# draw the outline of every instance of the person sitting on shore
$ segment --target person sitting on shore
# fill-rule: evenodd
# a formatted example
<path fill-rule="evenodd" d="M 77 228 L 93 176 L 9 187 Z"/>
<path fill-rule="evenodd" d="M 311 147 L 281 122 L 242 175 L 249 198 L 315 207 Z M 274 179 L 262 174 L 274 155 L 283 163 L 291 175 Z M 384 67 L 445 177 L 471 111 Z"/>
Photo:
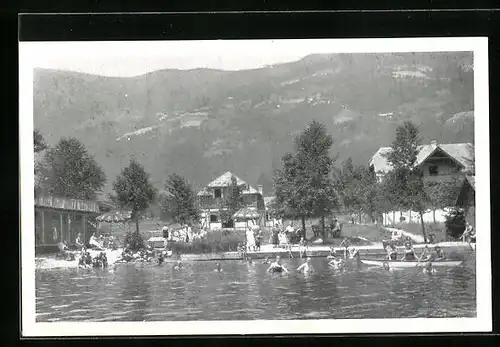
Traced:
<path fill-rule="evenodd" d="M 308 257 L 305 262 L 298 267 L 297 270 L 299 272 L 303 271 L 304 274 L 312 272 L 314 272 L 314 269 L 311 264 L 311 259 L 312 258 Z"/>
<path fill-rule="evenodd" d="M 121 257 L 116 260 L 116 262 L 129 262 L 133 260 L 134 259 L 132 253 L 131 255 L 131 251 L 127 248 L 125 248 L 122 252 Z"/>
<path fill-rule="evenodd" d="M 182 260 L 178 260 L 174 265 L 172 269 L 174 271 L 181 271 L 183 267 L 183 265 L 181 261 Z"/>
<path fill-rule="evenodd" d="M 84 244 L 81 233 L 78 233 L 75 241 L 75 244 L 78 248 L 78 250 L 82 250 L 84 248 Z"/>
<path fill-rule="evenodd" d="M 280 256 L 277 256 L 275 261 L 273 262 L 267 270 L 267 273 L 271 272 L 275 273 L 279 273 L 283 272 L 288 273 L 287 269 L 281 264 L 281 260 Z"/>
<path fill-rule="evenodd" d="M 114 250 L 118 249 L 117 248 L 117 247 L 114 236 L 112 235 L 109 236 L 108 248 Z"/>
<path fill-rule="evenodd" d="M 401 260 L 404 261 L 416 261 L 415 251 L 413 247 L 410 242 L 406 241 L 405 246 L 404 254 Z"/>
<path fill-rule="evenodd" d="M 95 234 L 96 233 L 93 233 L 89 241 L 90 248 L 97 250 L 104 250 L 102 246 L 98 240 L 98 239 Z"/>

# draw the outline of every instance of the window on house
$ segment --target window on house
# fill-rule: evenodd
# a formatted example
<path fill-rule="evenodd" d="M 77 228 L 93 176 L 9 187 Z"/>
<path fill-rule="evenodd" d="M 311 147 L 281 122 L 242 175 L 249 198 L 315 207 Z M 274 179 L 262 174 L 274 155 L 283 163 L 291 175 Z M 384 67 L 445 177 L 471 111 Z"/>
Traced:
<path fill-rule="evenodd" d="M 433 176 L 438 175 L 438 166 L 437 166 L 434 165 L 429 167 L 429 175 Z"/>
<path fill-rule="evenodd" d="M 217 222 L 217 215 L 212 214 L 211 216 L 210 214 L 210 222 Z"/>
<path fill-rule="evenodd" d="M 221 198 L 222 196 L 222 190 L 220 188 L 216 188 L 214 192 L 215 196 L 215 198 Z"/>

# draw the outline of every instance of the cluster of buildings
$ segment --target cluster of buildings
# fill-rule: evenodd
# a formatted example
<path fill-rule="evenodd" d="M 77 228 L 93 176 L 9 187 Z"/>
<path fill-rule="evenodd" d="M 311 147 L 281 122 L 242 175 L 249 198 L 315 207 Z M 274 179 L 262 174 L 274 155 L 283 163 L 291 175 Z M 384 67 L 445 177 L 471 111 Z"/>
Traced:
<path fill-rule="evenodd" d="M 46 196 L 38 196 L 35 200 L 35 236 L 37 250 L 44 250 L 48 248 L 56 248 L 59 242 L 64 241 L 74 242 L 79 232 L 87 239 L 97 226 L 90 222 L 100 213 L 110 207 L 103 202 L 87 201 Z M 455 178 L 460 185 L 460 192 L 457 197 L 455 205 L 464 208 L 467 220 L 475 227 L 475 182 L 472 168 L 474 161 L 474 147 L 471 143 L 443 144 L 433 142 L 420 146 L 417 157 L 417 163 L 423 170 L 426 180 L 440 181 Z M 197 193 L 198 202 L 202 217 L 201 224 L 207 230 L 215 230 L 225 228 L 245 228 L 248 224 L 249 220 L 242 220 L 226 223 L 221 220 L 221 209 L 223 199 L 227 196 L 233 176 L 241 188 L 246 211 L 254 214 L 250 223 L 262 226 L 272 226 L 277 222 L 270 214 L 269 209 L 274 197 L 265 195 L 261 184 L 254 188 L 237 176 L 230 172 L 226 172 L 215 179 Z M 391 147 L 381 147 L 370 160 L 369 165 L 379 181 L 392 169 L 386 158 L 387 153 L 391 152 Z M 405 222 L 418 222 L 418 213 L 411 211 L 391 211 L 383 214 L 383 225 Z M 424 221 L 443 221 L 445 211 L 441 210 L 427 213 L 424 217 Z"/>

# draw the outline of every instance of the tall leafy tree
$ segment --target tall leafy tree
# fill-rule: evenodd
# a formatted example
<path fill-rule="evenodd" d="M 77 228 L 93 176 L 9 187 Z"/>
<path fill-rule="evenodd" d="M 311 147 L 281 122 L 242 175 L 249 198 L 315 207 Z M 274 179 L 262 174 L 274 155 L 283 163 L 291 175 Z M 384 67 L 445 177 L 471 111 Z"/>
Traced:
<path fill-rule="evenodd" d="M 424 188 L 427 193 L 429 200 L 429 207 L 433 210 L 433 215 L 434 223 L 436 223 L 435 211 L 442 208 L 451 207 L 455 205 L 455 201 L 459 193 L 461 185 L 459 184 L 463 182 L 463 177 L 457 178 L 453 177 L 447 180 L 435 181 L 424 181 Z"/>
<path fill-rule="evenodd" d="M 228 223 L 233 223 L 233 215 L 244 206 L 243 197 L 242 193 L 245 187 L 244 185 L 238 185 L 236 177 L 232 176 L 231 178 L 231 182 L 227 189 L 227 193 L 222 201 L 222 205 L 220 211 L 221 218 L 223 222 Z"/>
<path fill-rule="evenodd" d="M 35 129 L 33 133 L 34 146 L 34 150 L 35 154 L 39 153 L 43 151 L 48 148 L 48 146 L 43 136 L 39 130 L 40 129 Z M 43 188 L 42 185 L 43 181 L 43 177 L 40 177 L 40 165 L 41 165 L 37 160 L 36 155 L 34 159 L 35 160 L 34 164 L 35 184 L 35 196 L 37 193 L 38 189 Z"/>
<path fill-rule="evenodd" d="M 150 176 L 140 164 L 133 158 L 130 162 L 128 167 L 123 168 L 121 172 L 113 183 L 113 188 L 114 194 L 110 194 L 111 200 L 116 203 L 122 208 L 129 208 L 132 212 L 132 219 L 136 225 L 136 235 L 139 236 L 139 223 L 141 215 L 155 199 L 157 191 L 153 186 L 150 180 Z"/>
<path fill-rule="evenodd" d="M 303 235 L 305 238 L 305 218 L 320 217 L 322 221 L 322 227 L 324 235 L 324 217 L 339 206 L 339 201 L 332 177 L 333 160 L 329 154 L 333 141 L 332 137 L 328 134 L 324 125 L 316 121 L 312 121 L 306 129 L 294 139 L 294 153 L 287 154 L 282 158 L 283 168 L 275 172 L 275 188 L 278 202 L 289 208 L 293 213 L 300 217 L 302 222 Z"/>
<path fill-rule="evenodd" d="M 34 152 L 37 153 L 38 153 L 48 148 L 48 146 L 44 138 L 39 129 L 35 129 L 33 133 L 34 143 Z"/>
<path fill-rule="evenodd" d="M 391 198 L 395 205 L 402 209 L 409 209 L 417 212 L 420 217 L 422 232 L 425 242 L 427 242 L 427 237 L 423 215 L 431 204 L 430 199 L 426 191 L 422 171 L 416 164 L 418 150 L 420 145 L 419 130 L 412 122 L 406 121 L 396 129 L 396 137 L 392 144 L 392 151 L 387 155 L 387 159 L 394 169 L 384 177 L 385 185 L 389 190 Z"/>
<path fill-rule="evenodd" d="M 82 199 L 88 199 L 92 200 L 96 198 L 98 193 L 101 192 L 106 182 L 106 176 L 102 168 L 88 152 L 83 144 L 75 138 L 70 137 L 68 138 L 62 138 L 55 147 L 48 149 L 39 168 L 39 173 L 41 177 L 41 185 L 48 190 L 50 194 L 69 198 Z"/>
<path fill-rule="evenodd" d="M 200 212 L 197 205 L 196 194 L 189 182 L 183 177 L 177 174 L 170 174 L 165 186 L 165 187 L 169 195 L 164 198 L 162 202 L 163 208 L 169 211 L 173 217 L 174 221 L 183 225 L 192 225 L 200 220 Z"/>

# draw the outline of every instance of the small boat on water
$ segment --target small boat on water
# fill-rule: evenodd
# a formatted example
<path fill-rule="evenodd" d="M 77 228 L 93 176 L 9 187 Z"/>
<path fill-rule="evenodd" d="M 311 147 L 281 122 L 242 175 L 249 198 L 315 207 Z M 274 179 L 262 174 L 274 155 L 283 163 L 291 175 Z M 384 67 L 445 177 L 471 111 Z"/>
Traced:
<path fill-rule="evenodd" d="M 362 263 L 367 265 L 378 266 L 382 267 L 387 266 L 395 268 L 408 268 L 421 267 L 425 266 L 428 262 L 422 261 L 421 262 L 415 261 L 400 261 L 378 260 L 367 260 L 361 259 Z M 459 266 L 462 262 L 461 260 L 453 261 L 447 260 L 442 261 L 436 261 L 431 263 L 433 267 L 454 267 Z"/>

